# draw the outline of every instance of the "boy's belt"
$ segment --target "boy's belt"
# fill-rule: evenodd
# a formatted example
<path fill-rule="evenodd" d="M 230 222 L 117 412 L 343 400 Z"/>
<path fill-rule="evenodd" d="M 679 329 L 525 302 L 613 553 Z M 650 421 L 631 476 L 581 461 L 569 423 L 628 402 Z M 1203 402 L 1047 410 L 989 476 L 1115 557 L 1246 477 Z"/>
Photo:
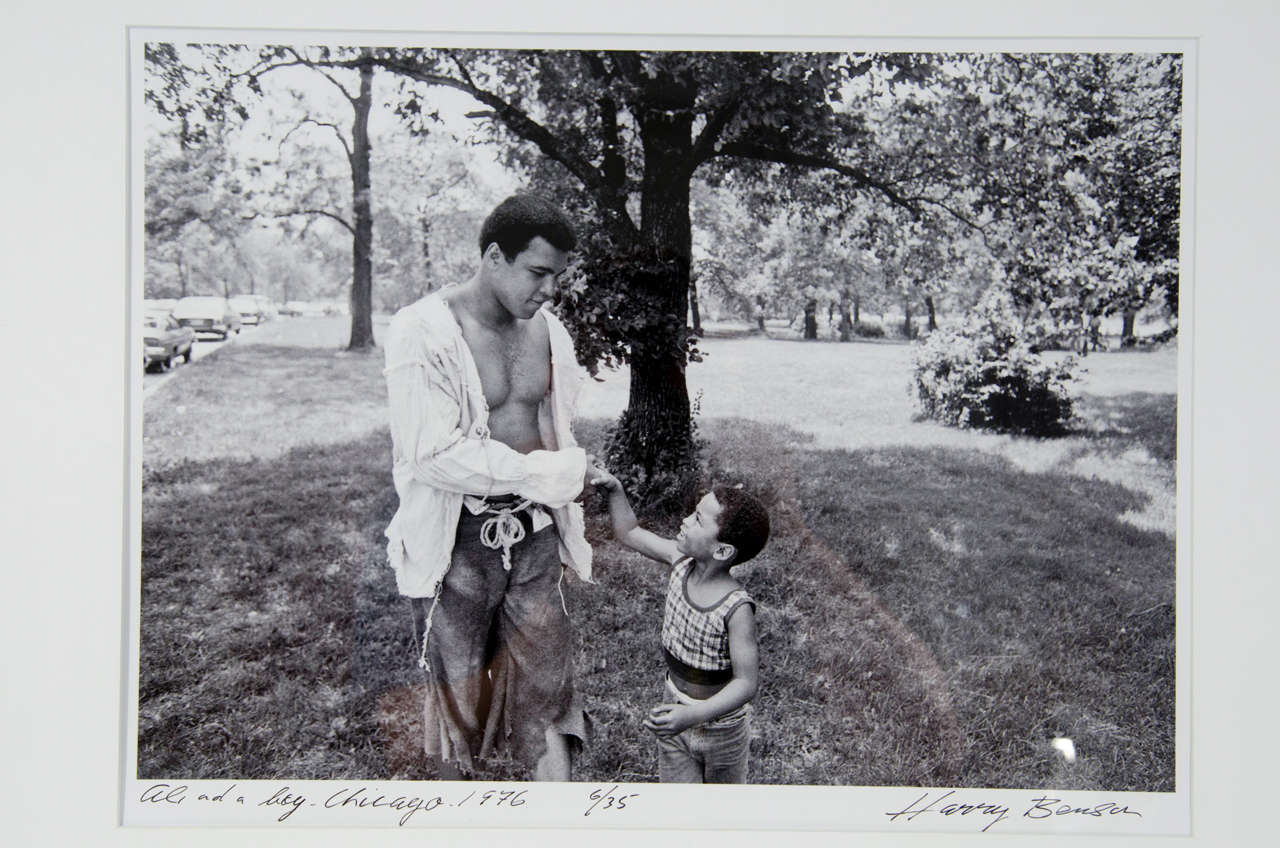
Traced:
<path fill-rule="evenodd" d="M 733 672 L 732 667 L 720 669 L 705 669 L 692 666 L 684 662 L 675 656 L 664 645 L 663 653 L 669 670 L 687 682 L 702 685 L 724 685 L 733 679 Z"/>

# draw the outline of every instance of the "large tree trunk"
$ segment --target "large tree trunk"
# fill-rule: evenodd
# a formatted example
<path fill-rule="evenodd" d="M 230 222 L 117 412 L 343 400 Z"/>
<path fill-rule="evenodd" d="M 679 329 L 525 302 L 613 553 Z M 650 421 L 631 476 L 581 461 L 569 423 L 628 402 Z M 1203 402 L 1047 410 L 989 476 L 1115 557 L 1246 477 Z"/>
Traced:
<path fill-rule="evenodd" d="M 433 289 L 432 280 L 432 259 L 430 246 L 431 228 L 431 222 L 425 210 L 420 218 L 422 266 L 422 283 L 420 287 L 425 289 L 420 292 L 419 297 L 424 296 Z"/>
<path fill-rule="evenodd" d="M 646 507 L 667 511 L 683 509 L 691 498 L 699 470 L 686 380 L 684 349 L 689 330 L 680 319 L 678 324 L 659 321 L 633 343 L 630 357 L 631 373 L 628 406 L 611 434 L 609 453 L 642 480 L 636 499 Z M 679 108 L 681 99 L 692 103 L 693 92 L 667 80 L 655 80 L 649 108 L 639 113 L 645 163 L 641 197 L 640 241 L 630 260 L 633 265 L 633 296 L 655 316 L 687 316 L 691 257 L 690 189 L 691 109 Z"/>
<path fill-rule="evenodd" d="M 928 315 L 928 330 L 931 332 L 937 329 L 936 313 L 935 304 L 932 295 L 925 296 L 925 299 Z"/>
<path fill-rule="evenodd" d="M 1135 332 L 1135 326 L 1136 312 L 1131 309 L 1125 309 L 1122 314 L 1121 348 L 1133 347 L 1136 343 Z"/>
<path fill-rule="evenodd" d="M 902 329 L 905 338 L 909 339 L 913 338 L 913 332 L 911 304 L 909 300 L 904 300 L 904 319 Z"/>
<path fill-rule="evenodd" d="M 355 115 L 353 120 L 351 166 L 353 189 L 353 213 L 355 228 L 353 240 L 353 275 L 350 297 L 351 328 L 348 350 L 364 350 L 374 347 L 371 310 L 372 272 L 372 218 L 370 196 L 370 144 L 368 130 L 368 120 L 371 108 L 373 67 L 366 65 L 361 68 L 360 96 L 353 102 Z"/>
<path fill-rule="evenodd" d="M 697 292 L 696 280 L 691 276 L 689 286 L 689 301 L 693 332 L 699 336 L 703 336 Z"/>
<path fill-rule="evenodd" d="M 839 338 L 841 342 L 847 342 L 851 341 L 853 333 L 853 321 L 850 315 L 850 292 L 846 289 L 841 294 L 838 310 L 840 318 L 839 325 Z"/>
<path fill-rule="evenodd" d="M 803 338 L 807 340 L 815 340 L 817 337 L 817 304 L 815 300 L 810 300 L 806 302 L 804 310 L 804 323 Z"/>

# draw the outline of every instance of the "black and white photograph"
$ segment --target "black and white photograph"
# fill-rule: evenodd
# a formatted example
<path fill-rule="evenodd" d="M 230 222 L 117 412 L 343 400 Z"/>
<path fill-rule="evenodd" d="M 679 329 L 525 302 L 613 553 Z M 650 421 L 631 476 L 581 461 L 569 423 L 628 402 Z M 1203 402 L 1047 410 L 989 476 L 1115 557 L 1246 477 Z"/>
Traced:
<path fill-rule="evenodd" d="M 199 32 L 139 34 L 141 86 L 135 93 L 144 210 L 139 310 L 142 407 L 136 779 L 164 779 L 768 784 L 955 789 L 1045 790 L 1044 812 L 1143 821 L 1129 794 L 1177 790 L 1177 554 L 1181 245 L 1187 45 L 964 51 L 603 49 L 352 44 L 233 43 Z M 1083 805 L 1052 793 L 1112 793 Z"/>
<path fill-rule="evenodd" d="M 880 845 L 991 837 L 1013 845 L 1266 844 L 1275 635 L 1273 395 L 1266 351 L 1275 209 L 1274 12 L 1245 0 L 1017 7 L 1001 3 L 695 4 L 366 3 L 51 3 L 8 9 L 6 176 L 8 419 L 5 732 L 6 844 L 349 844 L 353 838 L 492 844 Z"/>

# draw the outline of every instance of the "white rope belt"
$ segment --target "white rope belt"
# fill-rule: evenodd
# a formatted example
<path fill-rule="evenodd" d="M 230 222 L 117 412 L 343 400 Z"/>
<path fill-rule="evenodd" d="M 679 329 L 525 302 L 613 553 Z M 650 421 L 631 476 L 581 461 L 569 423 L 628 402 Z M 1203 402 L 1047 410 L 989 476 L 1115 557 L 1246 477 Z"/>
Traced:
<path fill-rule="evenodd" d="M 486 511 L 492 514 L 483 524 L 480 531 L 480 541 L 486 548 L 502 550 L 504 570 L 510 571 L 512 566 L 510 555 L 511 547 L 524 539 L 526 534 L 525 528 L 515 513 L 526 510 L 532 503 L 529 499 L 522 499 L 517 505 L 498 508 L 491 507 Z"/>

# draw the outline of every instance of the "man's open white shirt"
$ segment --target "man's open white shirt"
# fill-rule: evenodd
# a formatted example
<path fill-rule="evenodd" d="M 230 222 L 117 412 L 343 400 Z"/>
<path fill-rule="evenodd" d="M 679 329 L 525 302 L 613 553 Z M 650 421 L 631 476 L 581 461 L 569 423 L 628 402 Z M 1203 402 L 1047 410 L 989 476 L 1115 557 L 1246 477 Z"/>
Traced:
<path fill-rule="evenodd" d="M 586 582 L 591 580 L 592 551 L 585 539 L 582 506 L 574 501 L 581 492 L 586 469 L 586 452 L 576 444 L 570 428 L 577 397 L 586 375 L 576 359 L 571 338 L 559 320 L 545 309 L 540 313 L 550 329 L 551 385 L 538 410 L 539 435 L 545 449 L 523 454 L 488 436 L 488 410 L 475 361 L 449 306 L 437 291 L 396 313 L 389 326 L 385 347 L 393 457 L 393 479 L 401 503 L 386 531 L 388 556 L 401 594 L 411 597 L 433 597 L 449 566 L 464 495 L 516 495 L 549 507 L 559 535 L 561 560 Z"/>

